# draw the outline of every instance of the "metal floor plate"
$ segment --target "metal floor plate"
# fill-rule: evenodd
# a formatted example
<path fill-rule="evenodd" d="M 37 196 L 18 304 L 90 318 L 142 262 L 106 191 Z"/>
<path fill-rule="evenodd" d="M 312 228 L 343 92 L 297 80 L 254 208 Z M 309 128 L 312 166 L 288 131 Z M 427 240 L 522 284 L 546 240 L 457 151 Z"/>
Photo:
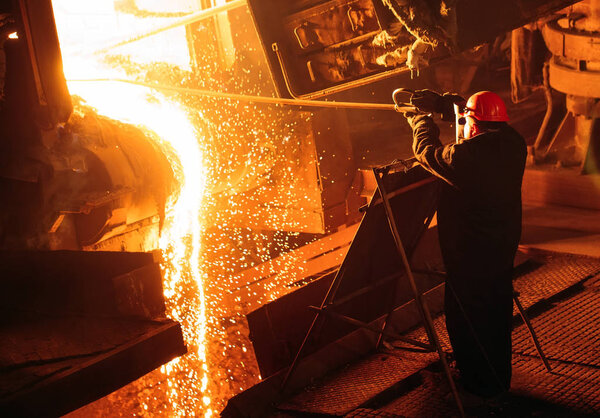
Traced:
<path fill-rule="evenodd" d="M 600 319 L 600 275 L 600 259 L 563 254 L 543 254 L 543 263 L 518 278 L 514 283 L 524 307 L 543 307 L 538 315 L 531 320 L 547 356 L 558 374 L 547 373 L 537 355 L 524 325 L 517 326 L 513 333 L 513 393 L 518 399 L 517 410 L 510 410 L 506 416 L 566 416 L 575 412 L 585 414 L 600 413 L 600 370 L 600 330 L 596 326 Z M 422 370 L 437 361 L 437 354 L 410 353 L 403 350 L 392 350 L 386 353 L 377 353 L 332 374 L 279 406 L 283 410 L 334 416 L 351 415 L 359 411 L 365 416 L 374 416 L 378 413 L 413 417 L 458 416 L 453 399 L 447 400 L 449 389 L 443 375 Z M 442 315 L 435 319 L 435 326 L 445 349 L 450 349 Z M 408 335 L 425 341 L 424 329 L 416 329 Z"/>
<path fill-rule="evenodd" d="M 585 283 L 584 289 L 576 295 L 555 303 L 553 307 L 532 319 L 533 325 L 553 369 L 553 373 L 547 373 L 532 344 L 529 334 L 524 325 L 517 326 L 513 332 L 513 377 L 509 403 L 500 411 L 481 410 L 473 416 L 534 417 L 553 417 L 597 416 L 600 412 L 600 330 L 596 325 L 600 319 L 600 277 L 595 277 Z M 449 387 L 441 374 L 422 373 L 424 383 L 385 405 L 380 406 L 378 410 L 406 417 L 454 417 L 459 415 L 450 396 Z"/>
<path fill-rule="evenodd" d="M 546 253 L 542 253 L 538 256 L 533 258 L 530 262 L 535 268 L 519 276 L 514 282 L 514 287 L 516 291 L 520 293 L 519 298 L 524 308 L 528 308 L 535 304 L 569 288 L 574 285 L 594 276 L 600 272 L 600 259 L 591 257 L 566 254 Z"/>
<path fill-rule="evenodd" d="M 337 416 L 343 416 L 358 408 L 364 403 L 384 391 L 392 388 L 399 382 L 418 372 L 423 366 L 423 361 L 433 362 L 437 357 L 434 353 L 419 354 L 396 350 L 392 353 L 378 353 L 370 356 L 362 361 L 352 364 L 315 386 L 310 387 L 284 404 L 279 405 L 279 409 Z"/>

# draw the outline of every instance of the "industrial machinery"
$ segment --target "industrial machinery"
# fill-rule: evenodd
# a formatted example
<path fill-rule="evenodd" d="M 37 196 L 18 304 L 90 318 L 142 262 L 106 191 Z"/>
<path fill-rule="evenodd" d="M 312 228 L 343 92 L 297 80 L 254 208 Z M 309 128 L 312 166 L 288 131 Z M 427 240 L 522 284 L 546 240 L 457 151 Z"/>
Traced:
<path fill-rule="evenodd" d="M 546 94 L 550 99 L 548 103 L 547 122 L 539 135 L 535 144 L 536 157 L 539 153 L 541 161 L 553 154 L 563 165 L 577 165 L 583 174 L 598 173 L 598 158 L 599 116 L 597 106 L 600 99 L 600 92 L 597 87 L 599 79 L 598 36 L 600 29 L 600 3 L 595 1 L 577 3 L 568 13 L 556 16 L 545 23 L 541 29 L 545 43 L 552 56 L 549 60 L 545 69 L 545 89 L 558 92 L 559 97 L 554 97 L 551 92 Z M 553 116 L 560 119 L 558 126 L 552 126 L 550 121 Z M 565 136 L 574 140 L 564 139 Z"/>
<path fill-rule="evenodd" d="M 166 200 L 174 189 L 171 167 L 162 151 L 140 129 L 99 116 L 79 98 L 73 106 L 63 75 L 60 50 L 50 3 L 34 7 L 25 2 L 16 2 L 13 11 L 4 15 L 2 28 L 5 63 L 2 116 L 2 209 L 0 248 L 72 249 L 123 249 L 146 251 L 156 247 L 159 225 L 164 218 Z M 128 242 L 126 238 L 118 242 L 106 243 L 107 238 L 142 229 L 145 237 Z M 21 37 L 9 38 L 9 33 L 18 32 Z M 93 247 L 102 240 L 105 245 Z"/>
<path fill-rule="evenodd" d="M 407 27 L 397 28 L 398 14 L 378 2 L 305 2 L 285 3 L 254 0 L 249 4 L 278 94 L 287 97 L 314 98 L 325 97 L 329 100 L 365 102 L 385 102 L 397 86 L 453 91 L 466 96 L 474 89 L 492 89 L 519 102 L 509 107 L 511 122 L 528 140 L 534 156 L 524 178 L 524 200 L 541 204 L 561 204 L 592 209 L 600 208 L 595 186 L 597 171 L 590 170 L 586 176 L 564 164 L 562 169 L 556 169 L 556 158 L 539 158 L 559 125 L 566 129 L 564 99 L 551 85 L 558 82 L 554 63 L 550 68 L 550 82 L 544 90 L 544 63 L 548 53 L 542 36 L 534 31 L 537 26 L 548 28 L 565 15 L 580 16 L 577 11 L 587 7 L 586 1 L 570 7 L 574 2 L 536 2 L 525 7 L 518 1 L 505 5 L 457 1 L 451 14 L 458 25 L 453 37 L 435 40 L 424 35 L 419 39 L 429 42 L 427 49 L 420 54 L 422 59 L 418 78 L 404 60 L 360 60 L 368 49 L 373 57 L 384 57 L 400 49 L 413 46 L 427 26 L 421 21 L 421 31 Z M 401 116 L 374 110 L 342 110 L 316 109 L 305 129 L 314 140 L 324 224 L 323 231 L 329 231 L 322 251 L 316 243 L 303 246 L 307 262 L 301 261 L 298 270 L 313 278 L 339 264 L 352 235 L 353 223 L 359 218 L 358 209 L 374 190 L 374 179 L 369 176 L 369 168 L 412 156 L 409 128 Z M 270 275 L 279 276 L 276 267 L 281 261 L 274 260 L 238 273 L 239 288 L 231 293 L 231 305 L 245 301 L 250 304 L 242 309 L 249 311 L 254 306 L 245 295 L 246 291 L 265 295 L 259 283 Z M 376 41 L 384 30 L 396 33 L 396 43 L 381 47 Z M 563 132 L 563 149 L 575 149 L 578 142 L 574 133 Z M 303 282 L 303 273 L 287 272 L 288 283 Z M 440 125 L 447 141 L 455 137 L 449 125 Z M 431 12 L 429 5 L 413 2 L 410 7 Z M 358 9 L 365 28 L 354 27 Z M 591 126 L 590 120 L 582 116 L 579 123 L 582 127 Z M 577 70 L 572 76 L 588 77 L 588 72 Z M 512 45 L 505 33 L 514 28 Z M 319 73 L 314 69 L 319 66 L 329 70 Z M 273 25 L 274 15 L 282 25 Z M 536 25 L 522 27 L 527 21 Z M 326 248 L 336 248 L 328 254 Z M 236 22 L 245 22 L 237 16 Z"/>
<path fill-rule="evenodd" d="M 278 93 L 286 97 L 369 102 L 383 100 L 398 86 L 453 91 L 464 95 L 477 89 L 498 91 L 506 97 L 512 94 L 511 122 L 528 140 L 531 155 L 523 186 L 524 202 L 546 205 L 551 204 L 598 210 L 600 202 L 596 187 L 599 177 L 596 146 L 599 136 L 594 108 L 597 102 L 595 48 L 598 31 L 595 22 L 598 6 L 595 1 L 573 2 L 488 2 L 441 2 L 447 8 L 445 14 L 438 14 L 440 2 L 398 1 L 344 1 L 283 3 L 266 0 L 254 0 L 249 2 Z M 305 306 L 318 304 L 318 295 L 323 295 L 348 247 L 340 241 L 338 258 L 330 262 L 320 275 L 311 268 L 313 283 L 287 295 L 248 314 L 251 336 L 261 361 L 271 377 L 230 402 L 227 412 L 232 416 L 245 415 L 239 407 L 260 399 L 277 397 L 288 366 L 300 342 L 298 338 L 310 325 Z M 368 111 L 360 112 L 346 111 L 347 137 L 332 139 L 336 142 L 347 141 L 354 157 L 348 164 L 350 172 L 411 156 L 409 134 L 397 118 L 378 115 Z M 363 349 L 363 334 L 349 332 L 335 343 L 314 346 L 301 365 L 302 372 L 294 383 L 297 388 L 328 371 L 324 364 L 340 367 L 344 348 Z M 266 269 L 258 267 L 241 273 L 251 290 L 256 288 L 251 277 L 264 278 Z M 369 177 L 365 175 L 359 185 L 368 196 Z M 311 267 L 319 257 L 312 252 L 305 263 Z M 512 46 L 502 37 L 512 30 Z M 355 313 L 365 309 L 357 297 Z M 302 318 L 297 330 L 291 318 Z M 272 364 L 278 364 L 281 370 L 277 373 Z M 511 52 L 510 62 L 505 54 Z"/>

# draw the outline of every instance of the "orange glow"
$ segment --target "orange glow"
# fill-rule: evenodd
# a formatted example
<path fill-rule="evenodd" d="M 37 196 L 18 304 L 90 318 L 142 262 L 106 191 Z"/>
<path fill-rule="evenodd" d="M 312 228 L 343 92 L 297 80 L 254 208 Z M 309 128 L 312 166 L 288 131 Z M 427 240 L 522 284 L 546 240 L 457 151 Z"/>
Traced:
<path fill-rule="evenodd" d="M 8 35 L 9 40 L 10 39 L 18 39 L 18 35 L 17 32 L 13 32 Z"/>
<path fill-rule="evenodd" d="M 190 122 L 186 113 L 180 106 L 142 87 L 115 83 L 94 83 L 72 82 L 69 86 L 70 93 L 80 97 L 102 115 L 139 126 L 150 131 L 149 137 L 154 139 L 162 148 L 170 162 L 179 185 L 179 191 L 172 196 L 167 204 L 166 218 L 158 245 L 163 250 L 164 292 L 167 302 L 167 313 L 170 318 L 181 323 L 188 351 L 185 357 L 174 360 L 161 368 L 170 389 L 167 393 L 171 415 L 187 416 L 202 412 L 205 417 L 212 416 L 211 399 L 208 393 L 208 370 L 205 345 L 207 328 L 203 273 L 200 269 L 201 261 L 200 239 L 203 227 L 199 217 L 206 192 L 206 179 L 204 158 L 199 139 L 202 135 Z M 125 17 L 132 21 L 133 16 L 117 17 L 111 1 L 99 2 L 54 1 L 54 6 L 62 53 L 66 80 L 84 77 L 123 77 L 121 73 L 102 62 L 103 57 L 87 55 L 83 51 L 92 51 L 105 41 L 104 37 L 111 24 L 118 25 Z M 144 49 L 138 47 L 136 56 L 146 55 L 148 62 L 164 60 L 154 48 Z M 79 14 L 79 19 L 69 19 L 69 14 Z M 86 18 L 96 24 L 85 25 Z M 75 32 L 85 27 L 84 34 Z"/>
<path fill-rule="evenodd" d="M 296 135 L 293 130 L 300 125 L 299 118 L 288 109 L 258 108 L 225 100 L 220 101 L 183 99 L 177 103 L 148 88 L 116 82 L 68 82 L 71 94 L 79 96 L 105 116 L 144 127 L 161 147 L 171 164 L 180 189 L 168 201 L 167 216 L 157 246 L 164 251 L 164 289 L 168 316 L 181 323 L 189 352 L 108 397 L 110 411 L 117 407 L 123 414 L 141 416 L 211 416 L 223 408 L 228 398 L 260 380 L 258 369 L 249 346 L 244 313 L 293 290 L 288 284 L 298 280 L 309 268 L 298 261 L 303 257 L 290 252 L 268 264 L 273 255 L 289 251 L 288 241 L 293 233 L 277 234 L 274 229 L 319 232 L 321 201 L 315 173 L 315 148 L 310 135 Z M 165 63 L 186 73 L 175 84 L 191 74 L 184 26 L 123 46 L 102 56 L 91 53 L 133 35 L 168 23 L 168 18 L 142 17 L 115 12 L 115 1 L 52 0 L 67 80 L 103 78 L 133 79 L 129 70 L 145 81 L 154 81 L 151 72 L 169 78 Z M 252 278 L 243 271 L 262 263 L 259 274 L 270 278 L 251 287 L 244 287 Z M 199 85 L 214 83 L 222 90 L 222 83 L 211 67 L 197 71 L 208 80 L 198 80 Z M 310 113 L 300 114 L 303 123 L 310 119 Z M 185 1 L 167 2 L 163 4 L 194 3 Z M 232 86 L 231 91 L 240 92 L 239 86 Z M 251 252 L 244 243 L 255 246 Z M 106 410 L 95 416 L 108 415 Z"/>

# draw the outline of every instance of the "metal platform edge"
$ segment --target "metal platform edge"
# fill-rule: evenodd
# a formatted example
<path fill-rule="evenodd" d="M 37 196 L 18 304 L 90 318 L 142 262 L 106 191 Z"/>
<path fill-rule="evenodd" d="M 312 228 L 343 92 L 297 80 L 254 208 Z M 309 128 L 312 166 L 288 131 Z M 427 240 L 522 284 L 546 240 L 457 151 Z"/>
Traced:
<path fill-rule="evenodd" d="M 139 378 L 174 358 L 186 353 L 181 327 L 178 323 L 170 320 L 156 321 L 157 327 L 141 336 L 103 354 L 95 356 L 77 367 L 59 373 L 30 388 L 0 402 L 0 415 L 8 417 L 45 417 L 60 416 L 79 408 L 102 397 Z M 106 370 L 117 371 L 113 373 L 105 373 Z"/>

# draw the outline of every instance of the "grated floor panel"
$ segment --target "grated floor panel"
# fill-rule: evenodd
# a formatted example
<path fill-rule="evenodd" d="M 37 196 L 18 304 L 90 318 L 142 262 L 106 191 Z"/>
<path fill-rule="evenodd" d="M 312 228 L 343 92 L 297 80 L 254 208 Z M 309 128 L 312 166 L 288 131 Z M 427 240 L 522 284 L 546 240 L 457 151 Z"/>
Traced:
<path fill-rule="evenodd" d="M 536 416 L 547 417 L 574 416 L 578 414 L 600 414 L 600 329 L 595 326 L 600 321 L 600 275 L 600 259 L 570 255 L 544 255 L 543 264 L 519 277 L 515 282 L 515 287 L 520 293 L 521 303 L 526 307 L 540 307 L 538 316 L 530 318 L 556 374 L 550 374 L 545 371 L 524 325 L 517 326 L 513 333 L 513 383 L 510 406 L 503 410 L 476 412 L 476 416 Z M 279 406 L 282 410 L 329 416 L 343 416 L 368 417 L 372 416 L 443 417 L 458 416 L 456 408 L 449 394 L 449 389 L 443 374 L 426 370 L 436 367 L 437 353 L 422 354 L 392 349 L 384 353 L 376 353 L 333 374 Z M 450 347 L 444 324 L 444 316 L 439 316 L 434 322 L 444 348 L 449 351 Z M 425 331 L 421 328 L 409 333 L 411 337 L 426 341 Z"/>
<path fill-rule="evenodd" d="M 563 254 L 546 253 L 538 258 L 531 260 L 529 263 L 535 267 L 531 270 L 521 275 L 514 280 L 514 288 L 520 294 L 519 299 L 524 308 L 528 308 L 535 304 L 547 299 L 567 289 L 576 284 L 584 281 L 594 276 L 600 272 L 600 258 Z M 513 313 L 517 314 L 516 307 Z"/>
<path fill-rule="evenodd" d="M 358 408 L 364 403 L 382 392 L 391 388 L 399 382 L 418 372 L 423 366 L 424 357 L 430 362 L 434 361 L 437 357 L 434 353 L 420 354 L 397 350 L 391 353 L 378 353 L 370 356 L 365 360 L 352 364 L 321 382 L 317 386 L 310 387 L 287 402 L 279 405 L 279 409 L 284 410 L 301 411 L 306 413 L 323 414 L 338 416 L 343 416 Z"/>
<path fill-rule="evenodd" d="M 513 332 L 513 377 L 510 397 L 503 410 L 482 410 L 473 412 L 473 416 L 534 417 L 555 417 L 598 416 L 600 412 L 600 329 L 596 325 L 600 320 L 600 275 L 586 281 L 577 294 L 558 301 L 531 321 L 545 353 L 553 369 L 553 373 L 547 373 L 531 341 L 528 331 L 524 325 L 517 326 Z M 449 395 L 450 390 L 443 376 L 438 373 L 433 378 L 425 379 L 423 384 L 380 408 L 380 410 L 408 417 L 446 417 L 459 416 L 455 406 Z"/>

